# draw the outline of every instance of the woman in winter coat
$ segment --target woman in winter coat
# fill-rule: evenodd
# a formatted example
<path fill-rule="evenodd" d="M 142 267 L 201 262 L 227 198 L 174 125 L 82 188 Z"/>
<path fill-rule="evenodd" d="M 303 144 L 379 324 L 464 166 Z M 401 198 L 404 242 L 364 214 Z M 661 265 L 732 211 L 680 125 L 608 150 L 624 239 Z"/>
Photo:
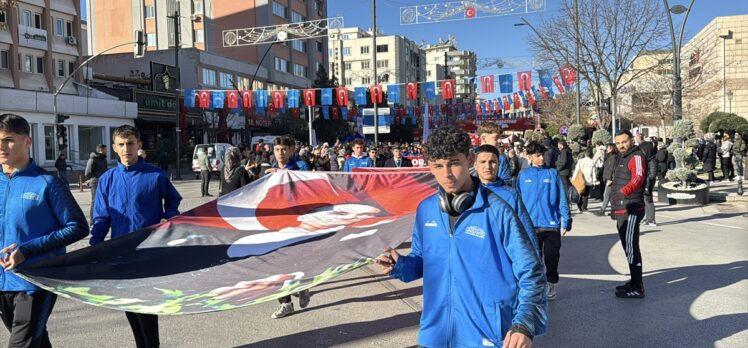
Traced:
<path fill-rule="evenodd" d="M 722 139 L 721 145 L 719 149 L 721 165 L 723 176 L 723 180 L 728 179 L 729 181 L 733 181 L 734 174 L 734 170 L 732 160 L 732 149 L 733 143 L 729 134 L 725 132 Z"/>
<path fill-rule="evenodd" d="M 667 159 L 668 161 L 668 153 L 667 146 L 663 141 L 658 144 L 658 150 L 655 157 L 657 164 L 657 176 L 658 180 L 663 180 L 665 177 L 668 170 Z"/>
<path fill-rule="evenodd" d="M 652 142 L 645 141 L 639 145 L 639 148 L 643 154 L 643 155 L 646 160 L 646 177 L 644 185 L 645 216 L 641 223 L 650 226 L 657 226 L 655 219 L 655 208 L 653 200 L 653 190 L 657 176 L 657 168 L 656 153 Z"/>
<path fill-rule="evenodd" d="M 511 148 L 507 153 L 507 158 L 509 163 L 511 182 L 506 184 L 512 188 L 515 186 L 516 178 L 522 168 L 521 169 L 521 164 L 515 150 Z"/>
<path fill-rule="evenodd" d="M 219 196 L 225 195 L 251 182 L 250 177 L 245 168 L 241 163 L 242 156 L 238 148 L 234 147 L 226 149 L 224 160 L 224 167 L 220 174 L 219 189 Z"/>
<path fill-rule="evenodd" d="M 707 134 L 705 137 L 706 142 L 704 146 L 703 155 L 702 153 L 703 170 L 708 173 L 708 179 L 710 183 L 714 183 L 714 171 L 716 167 L 717 152 L 717 148 L 714 142 L 714 134 Z"/>
<path fill-rule="evenodd" d="M 584 156 L 580 158 L 575 167 L 571 181 L 573 182 L 580 173 L 584 176 L 585 183 L 585 187 L 584 191 L 579 193 L 580 196 L 577 205 L 580 212 L 585 212 L 587 209 L 590 192 L 593 186 L 599 184 L 597 177 L 597 170 L 594 162 L 592 158 L 593 156 L 593 150 L 589 148 L 584 152 Z"/>
<path fill-rule="evenodd" d="M 603 216 L 605 215 L 605 211 L 610 201 L 611 195 L 611 190 L 614 170 L 615 170 L 618 160 L 619 155 L 615 144 L 610 143 L 606 147 L 606 151 L 603 169 L 603 178 L 602 176 L 604 187 L 603 201 L 602 204 L 601 209 L 598 215 Z"/>

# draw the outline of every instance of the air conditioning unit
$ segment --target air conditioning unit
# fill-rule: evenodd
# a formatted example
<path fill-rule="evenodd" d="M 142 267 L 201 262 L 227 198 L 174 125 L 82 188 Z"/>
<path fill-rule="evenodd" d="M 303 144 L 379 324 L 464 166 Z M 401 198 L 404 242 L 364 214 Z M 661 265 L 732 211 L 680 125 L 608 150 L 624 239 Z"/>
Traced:
<path fill-rule="evenodd" d="M 195 22 L 196 22 L 200 23 L 202 18 L 200 14 L 192 14 L 190 17 L 191 20 Z"/>
<path fill-rule="evenodd" d="M 66 39 L 66 43 L 70 45 L 77 45 L 77 38 L 73 36 L 68 36 Z"/>

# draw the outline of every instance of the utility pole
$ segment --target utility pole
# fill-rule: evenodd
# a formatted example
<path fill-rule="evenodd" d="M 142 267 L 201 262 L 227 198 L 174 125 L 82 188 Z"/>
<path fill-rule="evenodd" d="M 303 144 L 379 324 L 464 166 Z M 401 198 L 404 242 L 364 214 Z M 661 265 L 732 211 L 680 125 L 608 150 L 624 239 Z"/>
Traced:
<path fill-rule="evenodd" d="M 373 38 L 373 53 L 372 51 L 373 59 L 373 65 L 374 85 L 377 86 L 379 81 L 378 82 L 377 69 L 377 31 L 376 8 L 376 0 L 372 0 L 372 6 Z M 372 98 L 373 102 L 374 110 L 374 140 L 375 144 L 378 144 L 378 107 L 376 98 Z"/>
<path fill-rule="evenodd" d="M 175 10 L 173 16 L 167 16 L 167 18 L 172 18 L 174 21 L 174 41 L 175 61 L 175 65 L 177 73 L 175 93 L 175 99 L 176 115 L 175 119 L 176 123 L 175 131 L 176 149 L 176 173 L 174 177 L 177 180 L 182 180 L 181 173 L 180 142 L 181 144 L 181 130 L 179 122 L 180 115 L 179 98 L 179 91 L 181 88 L 181 79 L 179 65 L 180 35 L 180 13 L 179 8 L 180 4 L 177 0 Z"/>
<path fill-rule="evenodd" d="M 578 0 L 574 0 L 575 10 L 575 35 L 576 57 L 576 88 L 576 123 L 579 124 L 581 123 L 580 115 L 581 111 L 580 108 L 581 88 L 579 72 L 580 60 L 580 49 L 579 26 L 579 19 Z"/>

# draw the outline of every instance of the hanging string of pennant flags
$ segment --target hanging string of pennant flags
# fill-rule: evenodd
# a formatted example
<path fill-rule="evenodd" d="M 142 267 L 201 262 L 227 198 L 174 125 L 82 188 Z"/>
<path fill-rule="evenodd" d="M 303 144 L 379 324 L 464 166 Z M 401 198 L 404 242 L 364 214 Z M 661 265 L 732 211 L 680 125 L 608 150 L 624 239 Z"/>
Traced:
<path fill-rule="evenodd" d="M 456 88 L 455 79 L 447 79 L 432 81 L 416 81 L 383 85 L 352 87 L 292 89 L 288 90 L 240 90 L 188 89 L 184 90 L 184 107 L 207 109 L 227 109 L 239 112 L 243 110 L 248 117 L 264 114 L 271 117 L 290 109 L 290 114 L 297 119 L 301 116 L 301 107 L 321 109 L 323 119 L 338 119 L 347 116 L 350 121 L 357 116 L 363 116 L 361 106 L 372 104 L 384 105 L 385 99 L 391 110 L 388 122 L 393 123 L 405 124 L 408 118 L 414 126 L 422 115 L 434 116 L 433 125 L 442 125 L 451 116 L 455 116 L 460 120 L 479 120 L 498 118 L 517 118 L 519 111 L 534 109 L 537 105 L 537 101 L 551 99 L 555 96 L 553 86 L 561 95 L 576 82 L 576 72 L 570 65 L 559 68 L 560 76 L 552 76 L 548 70 L 538 70 L 539 80 L 537 87 L 532 82 L 532 71 L 516 72 L 518 89 L 514 89 L 514 74 L 487 75 L 465 78 L 471 81 L 478 81 L 482 94 L 495 94 L 497 77 L 500 97 L 489 99 L 477 100 L 473 103 L 450 103 L 455 98 Z M 436 108 L 437 84 L 440 88 L 440 94 L 445 103 Z M 419 94 L 423 95 L 423 105 L 418 106 Z M 353 105 L 349 106 L 349 97 L 353 94 Z M 405 100 L 401 100 L 403 87 L 405 87 Z M 320 105 L 317 105 L 318 92 Z"/>

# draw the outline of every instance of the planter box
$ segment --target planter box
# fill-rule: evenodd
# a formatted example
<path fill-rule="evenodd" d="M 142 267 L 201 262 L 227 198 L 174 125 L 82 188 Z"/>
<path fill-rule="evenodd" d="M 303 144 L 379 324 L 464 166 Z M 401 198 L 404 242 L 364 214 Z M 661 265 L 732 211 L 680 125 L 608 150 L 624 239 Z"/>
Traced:
<path fill-rule="evenodd" d="M 680 204 L 685 205 L 706 205 L 709 201 L 709 187 L 707 184 L 702 188 L 686 190 L 669 188 L 662 185 L 668 181 L 663 180 L 658 185 L 658 202 L 663 203 L 667 203 L 670 205 Z M 701 180 L 697 180 L 696 183 L 703 184 L 707 183 Z"/>

